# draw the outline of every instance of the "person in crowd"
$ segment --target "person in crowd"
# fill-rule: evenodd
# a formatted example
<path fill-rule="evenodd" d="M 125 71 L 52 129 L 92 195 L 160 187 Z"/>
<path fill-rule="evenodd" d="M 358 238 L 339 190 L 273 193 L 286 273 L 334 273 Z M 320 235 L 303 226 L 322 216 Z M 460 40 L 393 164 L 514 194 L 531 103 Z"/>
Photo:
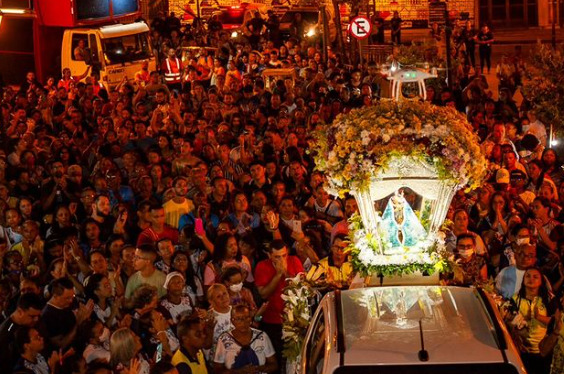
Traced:
<path fill-rule="evenodd" d="M 278 368 L 274 349 L 266 333 L 251 327 L 253 317 L 250 307 L 244 304 L 240 304 L 233 307 L 231 311 L 231 321 L 233 328 L 231 331 L 223 333 L 219 338 L 217 345 L 213 362 L 213 366 L 216 373 L 228 373 L 233 370 L 244 369 L 249 369 L 257 372 L 268 373 L 274 373 Z"/>
<path fill-rule="evenodd" d="M 508 266 L 500 271 L 496 277 L 495 281 L 496 283 L 496 289 L 503 297 L 508 298 L 512 297 L 513 295 L 517 293 L 521 286 L 524 274 L 527 269 L 534 267 L 537 261 L 537 253 L 535 245 L 523 244 L 516 249 L 515 256 L 515 265 Z"/>
<path fill-rule="evenodd" d="M 539 344 L 546 334 L 548 324 L 551 320 L 549 308 L 552 296 L 546 283 L 547 282 L 540 269 L 536 268 L 529 268 L 524 275 L 522 285 L 517 293 L 512 298 L 513 303 L 517 306 L 518 319 L 513 319 L 509 324 L 512 328 L 520 349 L 523 362 L 528 372 L 535 373 L 542 373 L 547 371 L 547 360 L 540 353 Z"/>
<path fill-rule="evenodd" d="M 467 286 L 477 284 L 481 282 L 486 282 L 488 278 L 487 268 L 485 259 L 477 254 L 476 245 L 476 236 L 468 233 L 465 233 L 458 236 L 456 245 L 454 261 L 458 265 L 454 269 L 452 283 L 458 285 L 463 285 Z"/>
<path fill-rule="evenodd" d="M 17 347 L 14 345 L 16 332 L 23 328 L 30 328 L 35 326 L 39 320 L 40 315 L 43 307 L 43 303 L 40 297 L 32 293 L 27 293 L 20 296 L 15 310 L 0 326 L 0 346 L 3 347 L 0 351 L 0 371 L 8 373 L 14 368 L 18 356 L 17 351 Z"/>
<path fill-rule="evenodd" d="M 16 332 L 14 342 L 17 347 L 20 355 L 20 359 L 14 368 L 16 372 L 20 372 L 23 370 L 36 374 L 45 374 L 55 373 L 59 362 L 59 354 L 55 350 L 47 360 L 41 353 L 45 347 L 44 339 L 38 330 L 32 327 L 23 327 Z"/>
<path fill-rule="evenodd" d="M 196 311 L 195 303 L 190 296 L 184 294 L 184 291 L 186 282 L 184 276 L 178 272 L 170 272 L 167 276 L 163 287 L 167 290 L 167 294 L 160 300 L 159 305 L 161 310 L 166 311 L 165 314 L 171 325 L 176 325 L 183 316 L 189 316 Z"/>
<path fill-rule="evenodd" d="M 223 234 L 218 237 L 214 246 L 214 251 L 212 259 L 206 266 L 204 274 L 204 286 L 210 286 L 211 284 L 220 282 L 222 272 L 228 267 L 233 266 L 237 266 L 244 272 L 246 281 L 251 282 L 254 280 L 251 271 L 251 266 L 249 260 L 240 253 L 236 237 L 231 234 Z"/>
<path fill-rule="evenodd" d="M 221 281 L 227 289 L 230 297 L 230 304 L 233 305 L 244 304 L 248 306 L 253 313 L 257 309 L 253 294 L 248 288 L 244 287 L 243 271 L 239 267 L 231 266 L 222 271 Z"/>
<path fill-rule="evenodd" d="M 126 327 L 122 327 L 113 332 L 110 339 L 110 364 L 116 373 L 130 373 L 149 374 L 150 370 L 150 364 L 148 359 L 142 351 L 141 339 L 130 329 Z"/>
<path fill-rule="evenodd" d="M 401 43 L 401 33 L 402 19 L 401 19 L 398 11 L 394 11 L 393 16 L 390 22 L 391 32 L 391 40 L 393 44 L 400 45 Z"/>
<path fill-rule="evenodd" d="M 153 286 L 157 288 L 160 297 L 164 296 L 165 292 L 164 285 L 166 278 L 165 274 L 155 268 L 154 263 L 156 259 L 156 254 L 153 245 L 143 245 L 137 247 L 135 251 L 134 263 L 135 273 L 128 279 L 125 291 L 125 299 L 131 298 L 135 289 L 144 284 Z"/>
<path fill-rule="evenodd" d="M 198 318 L 183 318 L 179 323 L 177 327 L 177 335 L 180 341 L 180 347 L 174 355 L 171 362 L 176 368 L 179 374 L 199 373 L 204 374 L 211 372 L 211 368 L 205 357 L 204 350 L 211 347 L 211 339 L 213 333 L 210 329 L 211 324 L 207 322 L 202 321 Z"/>
<path fill-rule="evenodd" d="M 346 236 L 341 234 L 334 237 L 330 255 L 320 260 L 318 264 L 309 270 L 309 274 L 316 280 L 323 279 L 329 287 L 339 289 L 348 288 L 355 274 L 352 265 L 347 259 L 347 254 L 346 250 L 349 243 Z"/>
<path fill-rule="evenodd" d="M 271 245 L 268 255 L 269 258 L 258 263 L 255 272 L 255 284 L 262 299 L 268 303 L 261 322 L 260 329 L 266 332 L 273 342 L 277 353 L 278 361 L 282 364 L 281 356 L 282 330 L 282 320 L 283 302 L 281 297 L 283 289 L 286 283 L 286 278 L 294 277 L 298 273 L 303 272 L 303 266 L 297 257 L 289 255 L 288 249 L 282 240 L 274 240 Z"/>
<path fill-rule="evenodd" d="M 491 67 L 491 61 L 492 45 L 495 41 L 494 37 L 487 24 L 483 24 L 480 30 L 476 36 L 476 42 L 479 46 L 480 64 L 481 68 L 485 71 L 486 66 L 489 74 Z"/>

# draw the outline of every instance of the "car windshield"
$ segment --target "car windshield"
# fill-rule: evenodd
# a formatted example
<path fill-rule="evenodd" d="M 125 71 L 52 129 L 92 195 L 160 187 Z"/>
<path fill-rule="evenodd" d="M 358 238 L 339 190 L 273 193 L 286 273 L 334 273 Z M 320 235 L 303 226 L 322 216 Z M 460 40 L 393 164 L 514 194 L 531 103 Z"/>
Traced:
<path fill-rule="evenodd" d="M 378 374 L 457 374 L 461 373 L 468 374 L 517 374 L 518 372 L 515 367 L 509 364 L 492 364 L 459 364 L 437 365 L 416 365 L 394 366 L 373 366 L 369 367 L 363 366 L 349 366 L 341 367 L 334 371 L 334 374 L 363 374 L 367 373 Z"/>
<path fill-rule="evenodd" d="M 295 12 L 289 11 L 285 13 L 280 22 L 283 23 L 291 23 L 295 17 L 295 13 L 300 13 L 305 22 L 309 24 L 317 24 L 318 22 L 318 17 L 319 13 L 314 11 L 309 11 Z"/>
<path fill-rule="evenodd" d="M 120 63 L 131 62 L 146 59 L 152 57 L 152 53 L 147 32 L 138 34 L 128 35 L 113 38 L 103 39 L 103 49 L 106 59 L 106 63 L 110 65 Z"/>
<path fill-rule="evenodd" d="M 218 16 L 218 20 L 223 24 L 236 24 L 238 25 L 243 24 L 245 12 L 242 10 L 223 10 Z"/>

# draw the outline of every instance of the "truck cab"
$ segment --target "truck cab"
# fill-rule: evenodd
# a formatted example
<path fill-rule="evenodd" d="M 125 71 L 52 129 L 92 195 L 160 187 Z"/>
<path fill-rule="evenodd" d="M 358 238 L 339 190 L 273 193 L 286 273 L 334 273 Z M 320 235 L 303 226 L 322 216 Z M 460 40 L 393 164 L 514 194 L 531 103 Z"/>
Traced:
<path fill-rule="evenodd" d="M 89 66 L 94 70 L 99 71 L 101 81 L 107 89 L 114 87 L 122 81 L 124 76 L 131 81 L 137 71 L 141 70 L 141 66 L 144 61 L 149 61 L 149 71 L 156 71 L 156 60 L 150 44 L 149 27 L 142 21 L 129 24 L 120 24 L 91 28 L 84 28 L 68 29 L 64 31 L 61 49 L 61 69 L 70 68 L 72 76 L 82 76 Z"/>

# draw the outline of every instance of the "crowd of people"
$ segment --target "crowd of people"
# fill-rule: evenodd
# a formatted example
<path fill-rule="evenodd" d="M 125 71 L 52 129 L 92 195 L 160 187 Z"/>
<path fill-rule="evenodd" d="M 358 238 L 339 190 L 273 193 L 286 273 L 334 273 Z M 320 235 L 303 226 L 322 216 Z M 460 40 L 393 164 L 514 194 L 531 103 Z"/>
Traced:
<path fill-rule="evenodd" d="M 354 197 L 333 198 L 324 190 L 326 176 L 316 170 L 309 148 L 312 130 L 357 107 L 376 104 L 387 91 L 387 82 L 374 62 L 352 67 L 343 64 L 343 55 L 332 49 L 326 61 L 318 45 L 297 32 L 284 41 L 277 31 L 275 14 L 248 23 L 251 38 L 234 42 L 216 19 L 211 19 L 204 34 L 197 21 L 189 28 L 180 27 L 177 18 L 161 16 L 152 21 L 153 43 L 160 56 L 159 71 L 149 71 L 146 63 L 133 80 L 107 91 L 98 81 L 94 70 L 74 78 L 67 69 L 62 78 L 54 77 L 41 84 L 30 71 L 18 89 L 4 86 L 0 107 L 0 269 L 0 373 L 60 373 L 271 373 L 285 370 L 282 352 L 282 293 L 286 278 L 313 270 L 326 288 L 347 288 L 355 274 L 347 256 L 347 219 L 359 210 Z M 430 88 L 426 99 L 436 105 L 451 106 L 466 114 L 487 155 L 490 178 L 477 192 L 456 194 L 448 217 L 453 222 L 445 240 L 456 264 L 442 282 L 468 287 L 495 278 L 495 288 L 507 301 L 503 309 L 527 367 L 533 374 L 564 371 L 564 333 L 562 317 L 564 177 L 557 152 L 547 147 L 546 127 L 525 104 L 517 108 L 510 88 L 504 87 L 495 101 L 474 58 L 458 55 L 465 65 L 451 89 L 443 85 Z M 213 55 L 205 48 L 195 51 L 184 67 L 178 48 L 187 44 L 218 48 Z M 283 67 L 295 70 L 296 75 L 269 82 L 261 73 Z M 507 65 L 513 79 L 520 76 L 519 64 Z"/>

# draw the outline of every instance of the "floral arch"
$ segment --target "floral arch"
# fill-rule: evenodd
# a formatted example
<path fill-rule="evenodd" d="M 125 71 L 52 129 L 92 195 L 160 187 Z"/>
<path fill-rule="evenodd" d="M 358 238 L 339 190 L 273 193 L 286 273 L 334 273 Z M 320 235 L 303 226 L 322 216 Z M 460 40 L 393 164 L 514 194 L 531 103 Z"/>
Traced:
<path fill-rule="evenodd" d="M 362 274 L 402 275 L 418 271 L 432 273 L 443 265 L 442 251 L 444 246 L 439 234 L 439 230 L 444 221 L 451 201 L 457 190 L 464 187 L 472 189 L 480 185 L 486 175 L 486 161 L 479 145 L 479 140 L 464 116 L 452 108 L 440 107 L 415 101 L 383 101 L 375 106 L 362 108 L 337 117 L 333 123 L 316 132 L 315 157 L 317 168 L 328 175 L 330 193 L 341 195 L 349 191 L 359 203 L 360 216 L 351 220 L 351 249 L 354 268 Z"/>

